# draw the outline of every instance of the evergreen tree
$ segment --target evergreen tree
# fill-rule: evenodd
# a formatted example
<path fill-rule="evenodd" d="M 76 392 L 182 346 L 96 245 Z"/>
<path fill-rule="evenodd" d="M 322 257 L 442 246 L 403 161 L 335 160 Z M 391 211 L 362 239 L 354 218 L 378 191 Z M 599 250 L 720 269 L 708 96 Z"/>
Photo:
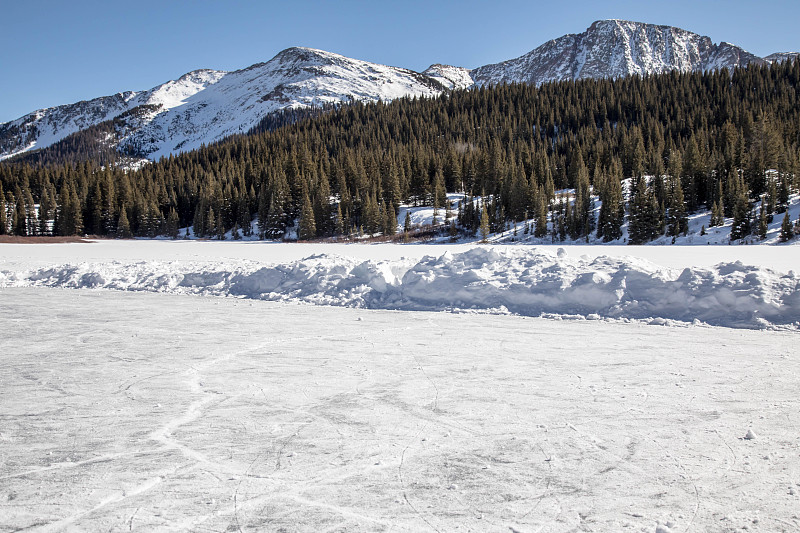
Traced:
<path fill-rule="evenodd" d="M 630 202 L 629 213 L 629 244 L 643 244 L 655 238 L 658 234 L 659 222 L 658 217 L 657 202 L 652 188 L 648 187 L 645 178 L 639 178 L 635 180 L 634 191 Z"/>
<path fill-rule="evenodd" d="M 18 195 L 13 217 L 13 221 L 12 234 L 19 236 L 26 236 L 27 234 L 26 216 L 24 202 L 22 196 Z"/>
<path fill-rule="evenodd" d="M 622 238 L 622 226 L 624 222 L 624 201 L 621 184 L 617 176 L 612 175 L 599 179 L 603 182 L 600 188 L 600 196 L 601 204 L 597 227 L 597 237 L 602 238 L 603 242 L 608 242 Z"/>
<path fill-rule="evenodd" d="M 780 239 L 781 242 L 786 242 L 790 240 L 794 237 L 794 229 L 788 211 L 786 211 L 783 218 L 781 226 Z"/>
<path fill-rule="evenodd" d="M 480 230 L 481 242 L 486 244 L 488 241 L 488 237 L 490 233 L 490 226 L 489 222 L 488 211 L 485 204 L 481 214 Z"/>
<path fill-rule="evenodd" d="M 757 232 L 759 239 L 763 240 L 766 239 L 768 231 L 768 224 L 767 220 L 766 209 L 763 201 L 762 201 L 759 213 L 758 231 Z"/>
<path fill-rule="evenodd" d="M 166 235 L 173 239 L 178 239 L 179 229 L 179 220 L 177 212 L 173 209 L 171 209 L 166 223 Z"/>
<path fill-rule="evenodd" d="M 132 237 L 131 229 L 127 215 L 127 208 L 123 205 L 120 209 L 119 217 L 116 228 L 116 238 L 122 238 L 127 239 Z"/>
<path fill-rule="evenodd" d="M 397 231 L 397 218 L 393 206 L 383 201 L 382 204 L 382 210 L 384 215 L 383 226 L 382 231 L 384 235 L 390 236 L 394 235 Z"/>
<path fill-rule="evenodd" d="M 733 219 L 730 237 L 731 241 L 742 239 L 751 233 L 750 207 L 748 197 L 746 190 L 743 187 L 738 189 L 733 211 Z"/>
<path fill-rule="evenodd" d="M 316 227 L 313 209 L 307 194 L 304 199 L 300 217 L 298 233 L 298 238 L 304 241 L 311 240 L 316 237 Z"/>
<path fill-rule="evenodd" d="M 684 199 L 683 189 L 680 178 L 674 177 L 670 177 L 669 190 L 669 196 L 666 217 L 667 234 L 672 236 L 673 240 L 680 235 L 688 233 L 688 219 Z"/>
<path fill-rule="evenodd" d="M 0 235 L 6 234 L 8 229 L 7 222 L 6 199 L 3 190 L 2 181 L 0 181 Z"/>
<path fill-rule="evenodd" d="M 548 212 L 545 194 L 542 190 L 540 193 L 536 195 L 536 215 L 534 231 L 534 236 L 538 238 L 542 238 L 546 237 L 548 229 L 547 226 L 547 216 Z"/>
<path fill-rule="evenodd" d="M 334 230 L 335 235 L 343 235 L 345 231 L 344 228 L 344 222 L 340 204 L 337 204 L 337 209 L 335 217 L 335 232 Z"/>

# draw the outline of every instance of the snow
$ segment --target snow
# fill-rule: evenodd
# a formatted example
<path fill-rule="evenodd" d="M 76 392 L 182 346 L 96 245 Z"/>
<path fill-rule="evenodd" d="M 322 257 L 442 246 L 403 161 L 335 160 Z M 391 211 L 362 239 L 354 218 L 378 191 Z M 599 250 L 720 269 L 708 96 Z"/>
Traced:
<path fill-rule="evenodd" d="M 477 68 L 469 73 L 477 85 L 521 82 L 539 85 L 546 82 L 591 78 L 618 78 L 634 74 L 643 75 L 664 73 L 674 70 L 685 72 L 708 70 L 724 67 L 731 68 L 765 61 L 727 42 L 716 46 L 709 38 L 675 27 L 613 19 L 595 21 L 584 33 L 568 34 L 547 42 L 521 57 Z"/>
<path fill-rule="evenodd" d="M 194 149 L 232 135 L 246 133 L 267 115 L 280 110 L 356 101 L 375 102 L 379 100 L 387 101 L 406 96 L 413 97 L 434 96 L 441 93 L 442 87 L 426 77 L 412 71 L 348 58 L 334 53 L 295 46 L 281 52 L 269 61 L 240 70 L 229 72 L 205 69 L 194 71 L 147 91 L 122 93 L 89 101 L 41 110 L 12 122 L 8 126 L 28 127 L 35 126 L 37 131 L 22 148 L 0 155 L 0 160 L 25 151 L 46 147 L 81 129 L 115 117 L 140 105 L 158 105 L 158 109 L 142 117 L 143 124 L 126 133 L 119 145 L 132 148 L 138 153 L 145 153 L 150 160 Z M 462 85 L 469 77 L 466 70 L 451 67 L 442 76 L 452 78 L 457 85 Z"/>
<path fill-rule="evenodd" d="M 28 288 L 0 288 L 0 502 L 0 529 L 43 531 L 280 531 L 690 531 L 797 531 L 798 517 L 798 358 L 796 333 L 701 327 L 654 327 L 646 325 L 506 316 L 351 309 L 168 294 Z M 749 429 L 759 435 L 754 441 L 741 438 Z"/>
<path fill-rule="evenodd" d="M 433 64 L 422 73 L 438 81 L 450 89 L 465 89 L 471 87 L 474 83 L 470 75 L 470 70 L 465 68 L 439 64 Z"/>
<path fill-rule="evenodd" d="M 38 266 L 10 261 L 8 266 L 0 263 L 0 287 L 38 286 L 124 290 L 198 294 L 278 301 L 300 301 L 314 304 L 383 309 L 512 313 L 526 316 L 593 317 L 614 320 L 635 320 L 662 324 L 699 322 L 738 328 L 800 328 L 800 273 L 778 271 L 737 261 L 704 267 L 664 268 L 641 258 L 600 255 L 575 257 L 560 249 L 555 251 L 533 247 L 462 247 L 462 251 L 436 250 L 437 254 L 414 258 L 364 260 L 337 254 L 323 245 L 309 246 L 296 245 L 294 250 L 311 255 L 288 261 L 267 255 L 276 247 L 264 246 L 243 249 L 266 256 L 266 261 L 226 258 L 222 260 L 126 260 L 120 255 L 113 260 L 57 264 L 51 254 L 48 265 Z M 411 247 L 365 247 L 367 253 L 380 255 L 382 250 L 405 250 Z M 170 248 L 188 250 L 177 242 Z M 91 254 L 93 245 L 83 245 Z M 358 250 L 356 245 L 345 249 Z"/>
<path fill-rule="evenodd" d="M 711 211 L 701 211 L 688 215 L 688 229 L 686 235 L 681 234 L 674 239 L 670 236 L 661 236 L 647 243 L 646 246 L 674 245 L 681 246 L 732 245 L 737 246 L 754 244 L 792 247 L 800 245 L 800 239 L 796 238 L 786 243 L 781 243 L 780 236 L 784 213 L 776 213 L 768 224 L 766 238 L 762 240 L 753 235 L 731 242 L 730 237 L 734 218 L 726 218 L 721 226 L 710 227 Z M 513 224 L 509 229 L 491 235 L 488 239 L 491 243 L 532 244 L 536 245 L 552 243 L 552 222 L 548 220 L 548 237 L 536 238 L 530 234 L 524 234 L 525 225 L 535 223 L 534 219 L 517 222 L 517 234 L 514 235 Z M 570 244 L 587 244 L 609 246 L 615 246 L 626 243 L 629 238 L 627 217 L 621 228 L 622 236 L 618 239 L 606 244 L 593 233 L 587 239 L 583 238 L 573 240 L 568 237 L 563 243 Z M 791 223 L 795 224 L 800 217 L 800 195 L 794 194 L 790 196 L 787 208 Z M 433 210 L 429 207 L 425 208 L 411 208 L 415 211 L 419 209 L 420 214 L 412 213 L 420 223 L 431 223 Z M 574 202 L 574 189 L 556 190 L 556 198 L 563 196 L 571 202 Z M 597 221 L 602 204 L 597 196 L 593 196 L 594 206 L 593 216 Z M 458 202 L 464 196 L 453 194 L 449 196 L 455 212 Z M 630 180 L 623 180 L 623 187 L 629 187 Z M 476 199 L 476 205 L 480 206 L 480 199 Z M 441 214 L 440 221 L 445 216 Z"/>

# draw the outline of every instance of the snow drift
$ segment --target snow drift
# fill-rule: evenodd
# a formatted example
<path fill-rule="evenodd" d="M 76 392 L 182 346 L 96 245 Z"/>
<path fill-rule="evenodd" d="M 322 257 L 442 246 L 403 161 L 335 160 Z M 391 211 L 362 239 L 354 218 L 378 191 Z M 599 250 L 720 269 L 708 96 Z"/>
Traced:
<path fill-rule="evenodd" d="M 719 264 L 710 268 L 666 269 L 633 257 L 570 258 L 562 249 L 557 254 L 537 249 L 501 250 L 483 247 L 456 254 L 446 253 L 438 257 L 426 256 L 420 260 L 364 261 L 324 253 L 286 264 L 265 264 L 252 261 L 202 262 L 168 262 L 160 261 L 69 264 L 19 272 L 0 272 L 0 286 L 35 286 L 167 292 L 275 300 L 291 300 L 323 305 L 402 310 L 507 312 L 529 316 L 567 316 L 591 319 L 644 320 L 658 324 L 698 321 L 712 325 L 743 328 L 800 329 L 800 276 L 792 272 L 784 273 L 736 262 Z"/>

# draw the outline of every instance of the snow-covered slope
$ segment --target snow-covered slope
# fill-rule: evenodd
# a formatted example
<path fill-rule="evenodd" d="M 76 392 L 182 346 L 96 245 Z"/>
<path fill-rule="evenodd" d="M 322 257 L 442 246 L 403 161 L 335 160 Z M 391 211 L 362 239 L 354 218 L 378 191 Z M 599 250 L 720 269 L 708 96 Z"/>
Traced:
<path fill-rule="evenodd" d="M 30 150 L 48 146 L 75 132 L 118 116 L 127 111 L 148 104 L 139 126 L 125 133 L 119 146 L 154 159 L 180 151 L 187 151 L 234 134 L 246 132 L 267 114 L 284 109 L 345 102 L 353 100 L 372 101 L 389 100 L 403 96 L 434 96 L 446 89 L 439 81 L 410 70 L 366 62 L 323 51 L 296 47 L 282 51 L 270 61 L 232 72 L 205 70 L 191 72 L 178 79 L 141 93 L 128 92 L 84 102 L 40 110 L 14 121 L 0 125 L 0 159 Z"/>
<path fill-rule="evenodd" d="M 141 118 L 147 121 L 158 115 L 184 104 L 188 99 L 222 79 L 227 73 L 220 71 L 203 69 L 188 73 L 176 80 L 172 80 L 147 91 L 137 92 L 129 91 L 77 103 L 38 110 L 19 119 L 0 125 L 0 160 L 31 150 L 49 146 L 71 134 L 119 116 L 126 112 L 138 108 L 143 111 Z"/>
<path fill-rule="evenodd" d="M 155 159 L 217 141 L 233 134 L 246 132 L 268 114 L 285 109 L 346 102 L 388 100 L 404 96 L 434 96 L 450 89 L 507 82 L 539 84 L 550 81 L 652 74 L 675 70 L 685 72 L 785 60 L 797 54 L 779 53 L 761 59 L 729 43 L 714 44 L 709 38 L 678 28 L 618 20 L 595 21 L 584 33 L 566 35 L 546 43 L 522 57 L 472 70 L 436 63 L 422 73 L 348 58 L 337 54 L 308 48 L 290 48 L 281 52 L 270 61 L 232 72 L 197 70 L 147 91 L 128 92 L 36 111 L 17 120 L 0 124 L 0 160 L 28 151 L 47 147 L 74 133 L 128 113 L 125 122 L 117 127 L 115 142 L 128 154 Z"/>
<path fill-rule="evenodd" d="M 470 75 L 470 70 L 465 68 L 439 64 L 433 64 L 422 73 L 436 80 L 451 89 L 460 89 L 467 88 L 473 85 L 474 81 Z"/>
<path fill-rule="evenodd" d="M 777 62 L 781 62 L 785 61 L 792 60 L 800 56 L 800 52 L 777 52 L 764 57 L 764 60 L 770 63 Z"/>
<path fill-rule="evenodd" d="M 589 78 L 616 78 L 635 74 L 642 75 L 662 73 L 674 70 L 684 72 L 741 66 L 754 62 L 761 64 L 764 60 L 728 43 L 714 44 L 711 39 L 679 28 L 619 20 L 604 20 L 595 22 L 582 34 L 569 34 L 548 42 L 518 58 L 474 69 L 470 74 L 477 84 L 489 84 L 521 82 L 539 85 L 546 82 Z"/>

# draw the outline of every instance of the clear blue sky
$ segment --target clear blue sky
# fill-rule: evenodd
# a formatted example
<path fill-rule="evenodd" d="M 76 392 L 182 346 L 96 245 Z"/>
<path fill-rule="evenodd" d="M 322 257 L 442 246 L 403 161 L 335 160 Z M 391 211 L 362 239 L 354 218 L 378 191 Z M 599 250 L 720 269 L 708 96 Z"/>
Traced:
<path fill-rule="evenodd" d="M 197 68 L 232 70 L 268 60 L 283 49 L 295 45 L 318 48 L 365 60 L 419 70 L 438 62 L 471 68 L 517 57 L 550 39 L 584 31 L 594 20 L 615 18 L 676 26 L 711 37 L 714 42 L 729 41 L 761 56 L 777 51 L 800 51 L 800 0 L 726 1 L 597 1 L 465 0 L 449 2 L 433 0 L 379 1 L 204 1 L 139 0 L 131 2 L 104 1 L 0 0 L 0 122 L 11 120 L 39 108 L 68 103 L 123 91 L 148 89 Z"/>

